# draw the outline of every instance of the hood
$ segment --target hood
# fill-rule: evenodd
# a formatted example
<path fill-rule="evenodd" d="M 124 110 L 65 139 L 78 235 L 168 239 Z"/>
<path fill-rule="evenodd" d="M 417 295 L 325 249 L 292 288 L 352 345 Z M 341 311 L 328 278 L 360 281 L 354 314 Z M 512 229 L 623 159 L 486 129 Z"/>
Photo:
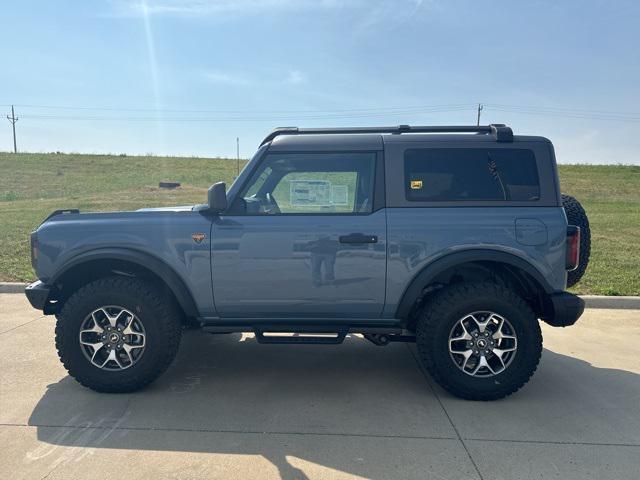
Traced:
<path fill-rule="evenodd" d="M 193 211 L 195 207 L 194 205 L 185 205 L 183 206 L 175 206 L 152 208 L 144 208 L 133 211 L 122 211 L 90 212 L 82 213 L 77 209 L 69 209 L 57 210 L 53 212 L 42 221 L 41 225 L 47 223 L 73 221 L 87 221 L 93 219 L 107 219 L 128 218 L 135 217 L 142 213 L 155 213 L 159 214 L 166 213 L 173 213 Z"/>

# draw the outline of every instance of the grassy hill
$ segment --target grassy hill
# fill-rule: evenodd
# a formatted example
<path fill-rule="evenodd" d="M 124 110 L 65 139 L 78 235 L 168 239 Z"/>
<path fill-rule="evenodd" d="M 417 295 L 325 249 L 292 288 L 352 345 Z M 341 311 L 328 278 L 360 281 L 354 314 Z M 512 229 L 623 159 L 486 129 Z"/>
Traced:
<path fill-rule="evenodd" d="M 29 281 L 34 277 L 29 260 L 28 234 L 54 209 L 72 207 L 87 211 L 135 209 L 143 207 L 199 203 L 205 202 L 207 188 L 216 181 L 231 182 L 236 174 L 236 161 L 227 159 L 63 154 L 17 154 L 0 153 L 0 277 L 0 281 Z M 592 225 L 592 262 L 585 277 L 574 290 L 580 293 L 616 295 L 640 295 L 640 166 L 604 166 L 566 165 L 559 168 L 563 192 L 577 197 L 586 209 Z M 178 181 L 182 183 L 181 189 L 167 191 L 158 188 L 159 181 Z"/>

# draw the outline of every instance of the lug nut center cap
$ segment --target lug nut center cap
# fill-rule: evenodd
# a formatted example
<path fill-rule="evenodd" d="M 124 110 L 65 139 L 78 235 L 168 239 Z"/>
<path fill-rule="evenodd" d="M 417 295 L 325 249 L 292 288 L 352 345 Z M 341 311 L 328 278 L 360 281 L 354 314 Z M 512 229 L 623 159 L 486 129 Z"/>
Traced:
<path fill-rule="evenodd" d="M 477 344 L 478 348 L 482 349 L 486 348 L 488 344 L 487 340 L 483 339 L 479 339 L 477 342 Z"/>
<path fill-rule="evenodd" d="M 116 343 L 119 341 L 120 337 L 117 333 L 111 333 L 109 336 L 109 342 L 112 343 Z"/>

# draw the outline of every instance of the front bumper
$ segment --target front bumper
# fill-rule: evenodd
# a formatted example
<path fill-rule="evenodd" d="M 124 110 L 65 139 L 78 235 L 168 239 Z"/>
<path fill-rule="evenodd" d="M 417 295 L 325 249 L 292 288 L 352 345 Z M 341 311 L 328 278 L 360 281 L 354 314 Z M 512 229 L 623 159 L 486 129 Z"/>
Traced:
<path fill-rule="evenodd" d="M 36 309 L 45 311 L 44 310 L 47 305 L 50 295 L 51 291 L 51 287 L 38 280 L 38 281 L 32 283 L 25 288 L 25 294 L 32 306 Z"/>
<path fill-rule="evenodd" d="M 585 305 L 584 300 L 577 296 L 568 292 L 560 292 L 552 294 L 548 297 L 550 305 L 549 313 L 542 319 L 547 323 L 553 326 L 564 327 L 572 325 L 577 321 L 584 311 Z"/>

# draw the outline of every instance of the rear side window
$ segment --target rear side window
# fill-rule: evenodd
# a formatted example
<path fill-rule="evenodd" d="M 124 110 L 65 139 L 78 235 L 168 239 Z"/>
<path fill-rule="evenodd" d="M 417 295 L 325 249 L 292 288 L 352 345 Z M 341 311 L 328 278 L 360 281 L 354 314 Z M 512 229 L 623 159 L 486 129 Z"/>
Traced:
<path fill-rule="evenodd" d="M 406 198 L 410 201 L 434 202 L 443 201 L 536 201 L 540 198 L 539 180 L 534 152 L 526 149 L 471 149 L 407 149 L 404 157 Z"/>

